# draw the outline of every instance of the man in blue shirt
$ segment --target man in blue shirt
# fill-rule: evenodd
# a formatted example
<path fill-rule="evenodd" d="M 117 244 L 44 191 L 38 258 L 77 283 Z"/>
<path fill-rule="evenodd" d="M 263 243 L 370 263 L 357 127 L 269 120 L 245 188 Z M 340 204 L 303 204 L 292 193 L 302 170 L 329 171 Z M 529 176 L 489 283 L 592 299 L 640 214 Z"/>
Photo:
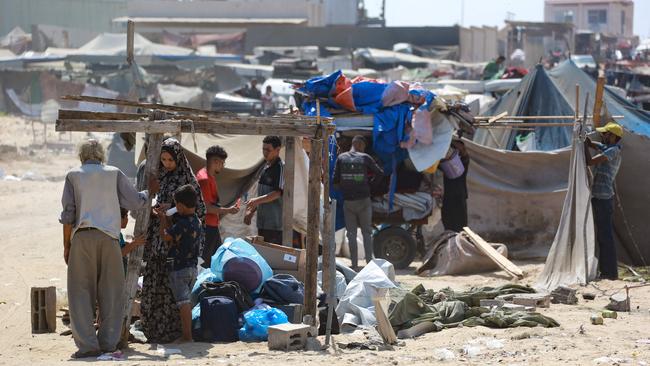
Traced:
<path fill-rule="evenodd" d="M 621 126 L 613 122 L 609 122 L 605 126 L 596 129 L 601 135 L 602 143 L 592 142 L 588 137 L 585 142 L 586 146 L 585 150 L 587 166 L 593 166 L 592 202 L 597 241 L 599 249 L 599 263 L 601 278 L 613 280 L 618 279 L 618 274 L 616 250 L 613 234 L 613 213 L 614 181 L 621 164 L 621 148 L 619 142 L 624 134 Z M 599 153 L 592 157 L 588 147 L 595 150 Z"/>

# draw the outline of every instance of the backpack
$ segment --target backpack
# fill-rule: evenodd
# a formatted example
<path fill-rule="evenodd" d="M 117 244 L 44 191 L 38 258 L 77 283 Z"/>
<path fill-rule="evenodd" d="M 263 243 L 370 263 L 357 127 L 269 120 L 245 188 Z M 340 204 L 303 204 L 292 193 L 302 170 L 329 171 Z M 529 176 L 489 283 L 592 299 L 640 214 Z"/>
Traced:
<path fill-rule="evenodd" d="M 238 313 L 239 314 L 250 309 L 254 304 L 248 292 L 242 290 L 241 286 L 236 282 L 232 281 L 222 282 L 215 282 L 207 281 L 200 284 L 199 290 L 197 294 L 197 303 L 201 303 L 201 300 L 207 297 L 220 296 L 226 297 L 232 299 L 236 306 Z"/>
<path fill-rule="evenodd" d="M 200 303 L 200 317 L 201 327 L 199 331 L 199 338 L 204 341 L 209 342 L 235 342 L 239 340 L 238 334 L 239 324 L 239 314 L 237 306 L 233 300 L 227 297 L 221 296 L 209 296 L 202 299 Z"/>

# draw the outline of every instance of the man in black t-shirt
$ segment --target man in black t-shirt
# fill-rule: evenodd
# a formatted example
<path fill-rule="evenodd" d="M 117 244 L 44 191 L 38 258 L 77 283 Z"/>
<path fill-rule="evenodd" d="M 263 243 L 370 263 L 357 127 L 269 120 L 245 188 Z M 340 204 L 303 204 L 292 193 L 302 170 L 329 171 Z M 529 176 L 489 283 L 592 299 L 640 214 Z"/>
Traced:
<path fill-rule="evenodd" d="M 357 243 L 357 228 L 361 229 L 363 237 L 365 255 L 367 264 L 374 259 L 372 239 L 372 209 L 370 195 L 369 173 L 373 174 L 375 178 L 383 174 L 382 170 L 377 164 L 374 159 L 364 152 L 366 145 L 365 139 L 361 136 L 355 136 L 352 141 L 352 146 L 351 150 L 340 155 L 337 159 L 334 170 L 333 185 L 342 192 L 344 200 L 344 213 L 347 236 L 351 254 L 352 269 L 357 269 L 358 260 Z"/>
<path fill-rule="evenodd" d="M 282 244 L 282 195 L 284 187 L 284 164 L 279 156 L 281 147 L 281 141 L 279 136 L 266 136 L 263 141 L 263 155 L 266 162 L 258 182 L 258 196 L 249 200 L 246 204 L 246 213 L 245 222 L 249 225 L 253 214 L 257 212 L 256 218 L 258 230 L 258 235 L 262 236 L 266 242 L 278 244 Z"/>

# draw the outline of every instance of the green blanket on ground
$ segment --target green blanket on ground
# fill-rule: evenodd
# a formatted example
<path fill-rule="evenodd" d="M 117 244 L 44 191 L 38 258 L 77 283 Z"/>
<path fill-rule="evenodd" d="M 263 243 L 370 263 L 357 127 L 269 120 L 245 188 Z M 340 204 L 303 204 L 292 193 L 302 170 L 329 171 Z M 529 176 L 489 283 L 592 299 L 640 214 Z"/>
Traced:
<path fill-rule="evenodd" d="M 427 290 L 420 284 L 414 288 L 411 292 L 416 295 L 429 304 L 433 304 L 440 301 L 441 297 L 437 294 L 442 293 L 447 300 L 457 300 L 462 301 L 472 308 L 480 305 L 480 300 L 485 299 L 493 299 L 500 295 L 527 293 L 535 293 L 534 289 L 528 286 L 513 284 L 508 284 L 497 287 L 472 287 L 467 291 L 461 292 L 457 292 L 450 288 L 444 288 L 439 291 Z"/>
<path fill-rule="evenodd" d="M 436 296 L 437 292 L 426 290 L 422 285 L 418 285 L 392 308 L 389 317 L 390 322 L 395 330 L 406 329 L 423 322 L 433 322 L 436 327 L 435 331 L 455 327 L 459 325 L 468 326 L 485 326 L 493 328 L 530 327 L 538 326 L 549 327 L 556 327 L 560 325 L 553 319 L 538 313 L 531 313 L 523 311 L 491 310 L 477 306 L 481 299 L 492 299 L 501 294 L 520 293 L 530 293 L 535 291 L 528 287 L 517 285 L 506 285 L 495 288 L 487 287 L 473 288 L 465 292 L 455 292 L 448 288 L 441 290 L 448 298 L 440 300 L 440 296 Z"/>

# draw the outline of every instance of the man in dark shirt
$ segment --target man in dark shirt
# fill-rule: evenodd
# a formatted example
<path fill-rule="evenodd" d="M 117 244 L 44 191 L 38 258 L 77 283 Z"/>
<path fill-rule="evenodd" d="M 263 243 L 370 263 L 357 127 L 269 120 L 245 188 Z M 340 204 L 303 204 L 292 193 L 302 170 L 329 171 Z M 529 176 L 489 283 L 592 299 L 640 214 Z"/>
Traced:
<path fill-rule="evenodd" d="M 452 140 L 452 147 L 460 157 L 464 170 L 460 176 L 456 177 L 449 177 L 445 173 L 443 182 L 444 186 L 443 201 L 443 206 L 441 211 L 441 215 L 444 229 L 459 232 L 468 224 L 468 218 L 467 203 L 468 193 L 466 180 L 470 159 L 463 142 L 459 139 Z"/>
<path fill-rule="evenodd" d="M 366 145 L 365 139 L 361 136 L 355 136 L 352 141 L 352 147 L 350 151 L 339 155 L 335 165 L 333 183 L 342 193 L 344 200 L 344 213 L 347 236 L 351 254 L 352 267 L 356 269 L 358 264 L 357 239 L 357 228 L 361 229 L 363 237 L 365 255 L 367 264 L 374 259 L 372 239 L 372 209 L 370 195 L 369 172 L 376 176 L 383 175 L 383 171 L 377 164 L 374 159 L 364 152 Z"/>
<path fill-rule="evenodd" d="M 263 141 L 263 155 L 266 162 L 258 182 L 258 196 L 249 200 L 246 204 L 246 212 L 245 223 L 250 224 L 253 213 L 257 212 L 256 218 L 258 230 L 258 235 L 262 236 L 266 242 L 278 244 L 282 244 L 282 194 L 284 186 L 284 164 L 279 156 L 281 147 L 281 139 L 277 136 L 266 136 Z"/>

